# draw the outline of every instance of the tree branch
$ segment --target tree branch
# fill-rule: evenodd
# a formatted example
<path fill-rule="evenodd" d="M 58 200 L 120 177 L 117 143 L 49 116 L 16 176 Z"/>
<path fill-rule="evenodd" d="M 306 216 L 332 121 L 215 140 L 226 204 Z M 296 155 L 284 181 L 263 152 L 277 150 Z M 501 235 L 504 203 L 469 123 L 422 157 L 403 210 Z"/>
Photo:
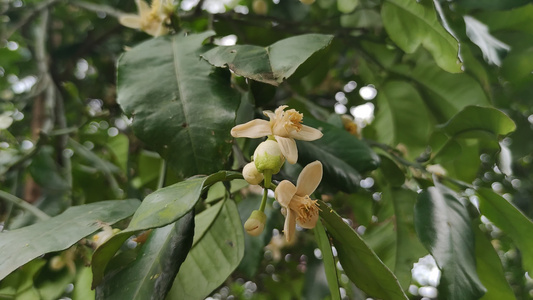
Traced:
<path fill-rule="evenodd" d="M 26 210 L 34 215 L 41 220 L 46 220 L 50 218 L 51 217 L 38 208 L 30 204 L 24 200 L 6 192 L 0 190 L 0 198 L 1 198 L 14 204 Z"/>

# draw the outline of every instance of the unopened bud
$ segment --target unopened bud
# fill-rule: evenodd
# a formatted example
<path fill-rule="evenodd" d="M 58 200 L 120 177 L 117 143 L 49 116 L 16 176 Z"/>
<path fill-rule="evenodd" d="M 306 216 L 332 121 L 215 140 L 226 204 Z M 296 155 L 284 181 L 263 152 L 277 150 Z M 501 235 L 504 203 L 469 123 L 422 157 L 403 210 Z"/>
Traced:
<path fill-rule="evenodd" d="M 57 271 L 62 269 L 65 267 L 66 263 L 62 257 L 58 255 L 53 257 L 52 257 L 49 262 L 49 265 L 52 270 Z"/>
<path fill-rule="evenodd" d="M 252 236 L 256 236 L 260 235 L 263 231 L 265 226 L 266 220 L 266 216 L 263 212 L 258 210 L 254 210 L 251 215 L 245 223 L 244 228 L 248 234 Z"/>
<path fill-rule="evenodd" d="M 254 162 L 256 167 L 258 171 L 262 173 L 266 170 L 270 171 L 270 174 L 277 174 L 280 170 L 285 160 L 285 158 L 281 152 L 279 145 L 276 141 L 272 140 L 266 140 L 259 145 L 256 149 L 254 153 Z"/>
<path fill-rule="evenodd" d="M 258 171 L 256 167 L 254 162 L 251 162 L 244 166 L 242 173 L 244 178 L 248 183 L 253 185 L 257 185 L 262 182 L 264 178 L 263 174 Z"/>

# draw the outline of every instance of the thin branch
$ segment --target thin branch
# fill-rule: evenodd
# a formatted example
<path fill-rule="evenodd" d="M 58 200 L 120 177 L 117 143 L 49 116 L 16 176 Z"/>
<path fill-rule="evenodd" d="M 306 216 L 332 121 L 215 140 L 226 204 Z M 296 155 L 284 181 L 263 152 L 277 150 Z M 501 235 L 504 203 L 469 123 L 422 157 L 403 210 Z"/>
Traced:
<path fill-rule="evenodd" d="M 46 220 L 50 218 L 51 217 L 38 208 L 19 198 L 13 195 L 8 193 L 1 190 L 0 191 L 0 198 L 1 198 L 20 207 L 21 208 L 26 210 L 34 215 L 41 220 Z"/>
<path fill-rule="evenodd" d="M 44 9 L 61 0 L 45 0 L 34 7 L 30 9 L 26 9 L 27 12 L 26 12 L 12 28 L 7 30 L 5 35 L 1 38 L 7 40 L 17 31 L 32 19 L 39 13 Z"/>

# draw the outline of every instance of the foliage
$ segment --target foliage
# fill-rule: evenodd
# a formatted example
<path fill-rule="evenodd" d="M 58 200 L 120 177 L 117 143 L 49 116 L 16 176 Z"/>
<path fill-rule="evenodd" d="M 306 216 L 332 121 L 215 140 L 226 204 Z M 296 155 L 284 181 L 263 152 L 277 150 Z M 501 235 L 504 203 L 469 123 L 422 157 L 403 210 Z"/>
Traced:
<path fill-rule="evenodd" d="M 132 1 L 86 1 L 26 0 L 0 3 L 0 118 L 0 298 L 13 299 L 149 299 L 243 299 L 477 299 L 533 299 L 533 244 L 529 235 L 533 228 L 533 124 L 532 6 L 527 0 L 454 1 L 368 0 L 268 0 Z M 279 150 L 253 153 L 265 137 Z M 246 183 L 250 171 L 260 185 Z M 284 161 L 289 152 L 298 162 Z"/>

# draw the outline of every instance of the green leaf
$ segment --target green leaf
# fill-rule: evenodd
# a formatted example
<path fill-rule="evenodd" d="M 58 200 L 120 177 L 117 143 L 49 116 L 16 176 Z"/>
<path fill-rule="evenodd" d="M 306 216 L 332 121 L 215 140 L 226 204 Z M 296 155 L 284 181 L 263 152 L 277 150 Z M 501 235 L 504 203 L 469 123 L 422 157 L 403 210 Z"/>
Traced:
<path fill-rule="evenodd" d="M 350 13 L 358 6 L 359 2 L 359 0 L 338 0 L 337 3 L 337 7 L 340 12 L 345 14 Z"/>
<path fill-rule="evenodd" d="M 325 48 L 331 43 L 333 36 L 320 34 L 306 34 L 283 39 L 267 47 L 248 45 L 220 46 L 204 53 L 202 57 L 216 67 L 229 67 L 235 74 L 258 81 L 277 86 L 285 79 L 290 77 L 298 68 L 316 52 Z"/>
<path fill-rule="evenodd" d="M 369 295 L 377 298 L 394 300 L 399 299 L 408 299 L 395 276 L 383 263 L 354 230 L 347 224 L 342 219 L 338 214 L 328 207 L 326 203 L 318 201 L 321 208 L 320 215 L 324 222 L 328 233 L 333 239 L 333 243 L 337 250 L 338 254 L 339 260 L 346 274 L 355 285 Z"/>
<path fill-rule="evenodd" d="M 415 157 L 423 151 L 429 142 L 429 137 L 432 127 L 433 127 L 429 118 L 429 114 L 423 101 L 416 89 L 411 86 L 408 82 L 400 81 L 388 81 L 379 91 L 377 101 L 377 112 L 374 123 L 375 128 L 378 141 L 394 146 L 400 143 L 404 144 L 409 150 L 409 157 Z"/>
<path fill-rule="evenodd" d="M 92 276 L 91 267 L 84 267 L 77 272 L 77 277 L 74 283 L 74 289 L 72 293 L 72 300 L 95 299 L 95 291 L 91 289 Z"/>
<path fill-rule="evenodd" d="M 505 10 L 510 9 L 528 4 L 531 1 L 527 0 L 487 0 L 483 1 L 473 0 L 460 0 L 456 2 L 459 5 L 468 9 L 496 10 Z M 507 22 L 512 22 L 514 19 L 507 19 Z"/>
<path fill-rule="evenodd" d="M 533 275 L 533 252 L 530 250 L 533 249 L 533 241 L 531 238 L 531 232 L 533 232 L 533 222 L 529 219 L 511 203 L 488 188 L 478 188 L 477 193 L 480 197 L 480 212 L 484 215 L 493 223 L 510 237 L 521 251 L 522 258 L 524 269 Z"/>
<path fill-rule="evenodd" d="M 331 299 L 341 299 L 339 287 L 339 280 L 336 266 L 330 242 L 324 227 L 321 222 L 317 222 L 315 229 L 314 227 L 315 238 L 318 246 L 321 251 L 324 266 L 329 288 L 331 295 Z"/>
<path fill-rule="evenodd" d="M 128 200 L 119 200 L 105 201 L 79 206 L 71 207 L 61 214 L 45 221 L 40 222 L 30 226 L 7 232 L 0 233 L 0 274 L 0 279 L 2 279 L 17 268 L 46 253 L 63 250 L 68 248 L 83 238 L 91 234 L 101 228 L 105 224 L 112 224 L 130 216 L 139 205 L 139 201 L 134 199 Z"/>
<path fill-rule="evenodd" d="M 381 164 L 380 165 L 380 169 L 382 173 L 384 178 L 390 185 L 394 187 L 398 187 L 402 186 L 405 182 L 405 174 L 395 162 L 386 155 L 379 155 Z"/>
<path fill-rule="evenodd" d="M 93 287 L 97 286 L 103 278 L 105 268 L 110 260 L 129 236 L 140 231 L 164 226 L 178 220 L 193 208 L 199 199 L 204 189 L 218 181 L 236 179 L 242 179 L 242 174 L 234 172 L 221 171 L 206 177 L 193 178 L 158 190 L 145 198 L 141 205 L 132 218 L 128 227 L 124 230 L 115 235 L 95 250 L 92 261 L 93 277 Z"/>
<path fill-rule="evenodd" d="M 479 279 L 476 270 L 475 259 L 474 236 L 466 207 L 460 201 L 451 190 L 443 186 L 431 187 L 420 193 L 415 208 L 415 227 L 421 241 L 435 259 L 442 272 L 442 276 L 438 288 L 440 297 L 444 299 L 477 299 L 483 295 L 486 290 Z"/>
<path fill-rule="evenodd" d="M 396 257 L 395 261 L 394 272 L 403 289 L 408 289 L 412 277 L 411 270 L 414 263 L 427 254 L 427 251 L 421 243 L 416 234 L 414 222 L 414 208 L 417 196 L 415 191 L 404 189 L 396 189 L 394 188 L 390 190 L 390 195 L 383 195 L 392 197 L 395 213 L 395 225 L 397 237 L 396 238 Z"/>
<path fill-rule="evenodd" d="M 176 222 L 161 228 L 154 229 L 151 233 L 147 241 L 142 245 L 140 250 L 137 254 L 137 259 L 120 270 L 110 273 L 105 277 L 103 282 L 96 288 L 96 299 L 164 299 L 171 287 L 175 277 L 181 265 L 185 259 L 192 245 L 194 230 L 194 213 L 191 211 Z"/>
<path fill-rule="evenodd" d="M 501 261 L 492 244 L 491 243 L 479 228 L 480 222 L 478 221 L 473 224 L 475 236 L 475 248 L 477 272 L 483 285 L 487 287 L 487 291 L 481 299 L 482 300 L 516 299 L 512 289 L 506 279 Z"/>
<path fill-rule="evenodd" d="M 319 160 L 323 163 L 324 173 L 323 180 L 343 191 L 350 192 L 355 191 L 361 178 L 359 172 L 366 172 L 376 169 L 379 165 L 379 157 L 367 144 L 353 136 L 345 130 L 341 129 L 327 123 L 312 119 L 306 119 L 305 124 L 321 130 L 323 134 L 322 138 L 311 142 L 297 141 L 297 145 L 299 154 L 299 163 L 303 165 Z"/>
<path fill-rule="evenodd" d="M 225 168 L 231 150 L 232 140 L 229 129 L 234 125 L 235 113 L 239 104 L 238 94 L 230 87 L 229 74 L 215 69 L 198 56 L 209 48 L 202 45 L 203 41 L 214 34 L 212 31 L 199 34 L 180 34 L 152 39 L 137 46 L 124 54 L 120 59 L 118 65 L 117 92 L 118 102 L 126 114 L 133 117 L 133 129 L 137 137 L 157 151 L 182 178 L 198 174 L 208 174 Z"/>
<path fill-rule="evenodd" d="M 215 220 L 199 242 L 190 251 L 177 276 L 169 295 L 169 299 L 203 299 L 207 296 L 216 288 L 226 280 L 239 264 L 244 254 L 244 246 L 243 231 L 236 205 L 233 200 L 227 200 Z"/>
<path fill-rule="evenodd" d="M 46 260 L 42 259 L 36 259 L 20 267 L 17 271 L 12 273 L 0 282 L 0 296 L 3 299 L 40 299 L 40 295 L 34 285 L 35 280 L 41 270 L 46 264 Z"/>
<path fill-rule="evenodd" d="M 384 26 L 389 36 L 401 49 L 407 53 L 414 53 L 420 45 L 421 45 L 431 53 L 437 64 L 443 69 L 452 73 L 457 73 L 461 72 L 461 63 L 458 57 L 458 41 L 451 34 L 447 32 L 439 22 L 434 9 L 419 2 L 407 0 L 388 0 L 383 4 L 381 13 Z"/>
<path fill-rule="evenodd" d="M 442 127 L 443 131 L 451 137 L 465 134 L 471 131 L 483 131 L 489 133 L 495 137 L 502 135 L 507 135 L 516 129 L 516 125 L 512 119 L 501 111 L 497 109 L 489 107 L 471 106 L 467 106 L 453 117 L 445 124 Z"/>
<path fill-rule="evenodd" d="M 423 87 L 421 91 L 424 96 L 424 100 L 438 122 L 445 122 L 465 107 L 469 105 L 481 105 L 486 106 L 490 105 L 486 95 L 479 82 L 467 74 L 450 74 L 437 67 L 433 62 L 424 56 L 417 59 L 415 67 L 404 65 L 398 65 L 392 68 L 394 71 L 413 80 Z"/>

